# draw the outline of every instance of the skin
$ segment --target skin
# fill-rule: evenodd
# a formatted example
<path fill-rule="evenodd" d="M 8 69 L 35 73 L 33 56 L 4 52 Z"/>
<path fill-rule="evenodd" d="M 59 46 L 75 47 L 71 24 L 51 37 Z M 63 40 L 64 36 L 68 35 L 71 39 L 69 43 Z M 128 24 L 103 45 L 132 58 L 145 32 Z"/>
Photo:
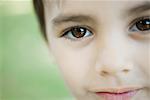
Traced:
<path fill-rule="evenodd" d="M 48 40 L 49 47 L 57 62 L 65 80 L 71 91 L 77 100 L 103 100 L 103 98 L 94 93 L 98 90 L 117 89 L 129 87 L 142 87 L 143 89 L 138 92 L 131 100 L 149 100 L 150 96 L 150 63 L 149 65 L 150 59 L 149 47 L 150 45 L 150 30 L 146 31 L 146 35 L 143 35 L 144 31 L 138 31 L 132 32 L 129 28 L 134 24 L 133 20 L 140 17 L 146 16 L 150 16 L 150 9 L 145 11 L 140 12 L 138 11 L 130 12 L 132 8 L 136 7 L 142 4 L 145 0 L 138 1 L 134 0 L 117 0 L 108 0 L 104 1 L 100 0 L 63 0 L 59 2 L 51 1 L 48 0 L 44 2 L 46 23 L 46 28 Z M 76 26 L 88 26 L 93 34 L 89 36 L 74 40 L 69 38 L 63 37 L 59 37 L 63 34 L 63 31 L 69 27 Z M 80 18 L 77 20 L 64 20 L 61 18 L 66 18 L 66 16 L 77 16 L 79 15 L 87 16 L 87 18 Z"/>

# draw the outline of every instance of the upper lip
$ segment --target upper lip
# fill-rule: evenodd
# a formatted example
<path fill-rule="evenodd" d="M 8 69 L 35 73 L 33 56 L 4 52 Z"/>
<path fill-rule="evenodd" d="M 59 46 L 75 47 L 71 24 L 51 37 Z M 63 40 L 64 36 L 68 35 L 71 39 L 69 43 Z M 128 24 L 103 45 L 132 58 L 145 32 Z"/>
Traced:
<path fill-rule="evenodd" d="M 91 90 L 94 91 L 96 93 L 115 93 L 113 94 L 118 93 L 125 93 L 130 92 L 137 91 L 143 88 L 144 87 L 138 86 L 130 86 L 126 87 L 120 87 L 106 88 L 96 88 Z"/>

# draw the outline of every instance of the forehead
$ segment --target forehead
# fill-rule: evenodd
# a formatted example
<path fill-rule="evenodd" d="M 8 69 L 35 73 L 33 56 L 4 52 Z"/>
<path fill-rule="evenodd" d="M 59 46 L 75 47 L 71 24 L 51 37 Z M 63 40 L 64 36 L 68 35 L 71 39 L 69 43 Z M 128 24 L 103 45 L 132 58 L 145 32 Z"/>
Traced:
<path fill-rule="evenodd" d="M 59 9 L 59 12 L 64 13 L 77 13 L 77 14 L 81 12 L 84 14 L 85 13 L 104 12 L 108 12 L 110 10 L 120 11 L 120 10 L 124 11 L 141 4 L 143 3 L 147 3 L 147 1 L 149 5 L 150 3 L 150 1 L 148 0 L 44 0 L 44 3 L 46 7 L 46 9 L 49 8 L 48 11 L 49 12 L 51 12 L 51 10 L 56 8 Z"/>
<path fill-rule="evenodd" d="M 93 9 L 96 12 L 100 12 L 105 11 L 111 9 L 115 9 L 115 11 L 120 10 L 124 10 L 140 4 L 145 1 L 146 2 L 145 0 L 61 0 L 63 1 L 60 5 L 60 6 L 62 10 L 62 11 L 71 12 L 79 12 L 83 10 L 87 13 L 88 12 L 92 13 Z"/>

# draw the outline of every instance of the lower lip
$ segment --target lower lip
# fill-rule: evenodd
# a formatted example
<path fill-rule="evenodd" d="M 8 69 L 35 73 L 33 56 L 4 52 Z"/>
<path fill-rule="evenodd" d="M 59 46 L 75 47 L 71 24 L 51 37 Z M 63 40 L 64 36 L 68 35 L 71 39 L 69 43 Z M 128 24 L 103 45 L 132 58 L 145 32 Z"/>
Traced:
<path fill-rule="evenodd" d="M 131 100 L 131 98 L 138 92 L 136 91 L 128 91 L 130 92 L 118 93 L 104 92 L 98 92 L 96 93 L 99 97 L 100 96 L 104 98 L 104 100 Z"/>

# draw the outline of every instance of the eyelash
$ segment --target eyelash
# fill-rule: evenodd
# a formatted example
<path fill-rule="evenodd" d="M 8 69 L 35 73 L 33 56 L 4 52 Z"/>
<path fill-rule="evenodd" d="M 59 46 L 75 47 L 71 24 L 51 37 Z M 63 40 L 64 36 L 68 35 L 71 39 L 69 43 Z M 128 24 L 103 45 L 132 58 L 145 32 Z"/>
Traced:
<path fill-rule="evenodd" d="M 77 26 L 72 26 L 66 29 L 62 32 L 63 34 L 59 37 L 65 37 L 63 38 L 75 41 L 79 41 L 83 39 L 83 38 L 87 38 L 93 35 L 94 35 L 93 32 L 92 28 L 88 26 L 82 25 L 75 25 Z M 73 28 L 75 31 L 75 28 L 77 32 L 77 28 L 81 30 L 82 28 L 82 32 L 84 29 L 85 32 L 83 37 L 76 38 L 73 34 Z M 70 32 L 70 36 L 72 35 L 72 37 L 70 37 L 69 36 L 69 34 Z M 88 36 L 87 34 L 88 32 Z M 89 36 L 89 34 L 90 34 L 90 35 Z M 67 38 L 67 36 L 68 36 L 68 37 Z"/>
<path fill-rule="evenodd" d="M 149 20 L 149 23 L 150 23 L 150 16 L 139 17 L 139 18 L 137 18 L 131 22 L 131 24 L 128 25 L 132 27 L 129 27 L 129 29 L 128 29 L 130 32 L 140 32 L 140 33 L 144 33 L 145 35 L 147 33 L 150 31 L 150 29 L 147 29 L 147 30 L 139 30 L 138 26 L 137 26 L 137 23 L 139 23 L 140 21 L 143 21 L 143 20 Z M 150 25 L 150 24 L 149 25 Z"/>
<path fill-rule="evenodd" d="M 63 38 L 75 41 L 79 41 L 85 38 L 87 38 L 93 35 L 94 35 L 93 32 L 92 28 L 91 28 L 88 26 L 76 25 L 78 26 L 73 26 L 66 29 L 62 32 L 63 34 L 59 37 L 65 37 Z M 134 33 L 138 34 L 136 33 L 138 33 L 142 35 L 142 34 L 146 35 L 145 34 L 149 33 L 150 29 L 142 30 L 143 31 L 139 30 L 138 26 L 137 28 L 137 23 L 138 25 L 140 21 L 147 20 L 149 21 L 150 20 L 150 16 L 146 16 L 144 17 L 136 18 L 136 19 L 132 21 L 129 25 L 131 27 L 128 28 L 129 32 Z M 73 34 L 73 31 L 77 31 L 75 32 L 79 31 L 80 28 L 80 32 L 82 28 L 82 33 L 84 31 L 85 32 L 83 36 L 84 37 L 80 37 L 76 38 Z M 85 34 L 88 33 L 88 35 Z M 78 27 L 78 31 L 77 29 Z M 89 34 L 90 32 L 90 36 Z"/>

